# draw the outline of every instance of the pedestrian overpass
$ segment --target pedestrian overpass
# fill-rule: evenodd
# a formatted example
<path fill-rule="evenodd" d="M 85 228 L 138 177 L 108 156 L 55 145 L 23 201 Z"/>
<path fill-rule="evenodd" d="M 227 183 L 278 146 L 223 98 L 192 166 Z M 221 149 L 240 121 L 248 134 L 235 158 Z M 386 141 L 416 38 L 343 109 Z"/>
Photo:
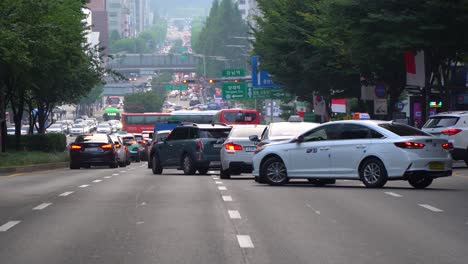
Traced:
<path fill-rule="evenodd" d="M 151 74 L 155 72 L 195 72 L 199 62 L 199 57 L 196 57 L 190 54 L 115 54 L 110 56 L 113 58 L 108 60 L 106 67 L 115 71 L 123 73 L 130 73 L 132 72 L 142 74 Z"/>

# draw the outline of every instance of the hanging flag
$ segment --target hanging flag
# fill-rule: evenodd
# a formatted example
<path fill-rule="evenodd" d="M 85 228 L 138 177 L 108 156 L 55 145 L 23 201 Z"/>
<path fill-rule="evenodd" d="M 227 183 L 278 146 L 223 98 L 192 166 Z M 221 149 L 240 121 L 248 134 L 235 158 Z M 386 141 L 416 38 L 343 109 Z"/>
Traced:
<path fill-rule="evenodd" d="M 425 85 L 425 70 L 424 51 L 420 51 L 415 54 L 414 52 L 410 51 L 405 51 L 404 54 L 405 63 L 406 69 L 407 85 L 411 86 L 424 87 Z"/>
<path fill-rule="evenodd" d="M 346 113 L 346 99 L 331 99 L 331 106 L 332 112 L 339 113 Z"/>

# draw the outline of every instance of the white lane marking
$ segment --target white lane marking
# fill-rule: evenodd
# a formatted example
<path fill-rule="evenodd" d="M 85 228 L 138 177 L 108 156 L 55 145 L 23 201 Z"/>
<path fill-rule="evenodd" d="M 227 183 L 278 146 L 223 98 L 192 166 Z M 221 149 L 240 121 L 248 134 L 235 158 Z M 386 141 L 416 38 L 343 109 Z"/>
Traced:
<path fill-rule="evenodd" d="M 213 174 L 217 172 L 215 171 L 208 171 L 209 174 Z"/>
<path fill-rule="evenodd" d="M 322 214 L 321 213 L 320 211 L 316 210 L 315 209 L 315 213 L 318 215 Z"/>
<path fill-rule="evenodd" d="M 127 171 L 123 170 L 125 171 L 120 171 L 120 173 L 125 173 Z"/>
<path fill-rule="evenodd" d="M 384 193 L 394 197 L 402 197 L 402 195 L 392 192 L 384 192 Z"/>
<path fill-rule="evenodd" d="M 112 176 L 105 176 L 104 178 L 108 179 L 112 178 Z"/>
<path fill-rule="evenodd" d="M 82 188 L 85 188 L 89 186 L 90 185 L 82 185 L 78 187 Z"/>
<path fill-rule="evenodd" d="M 228 210 L 228 213 L 231 219 L 241 219 L 241 215 L 240 215 L 239 211 L 235 210 Z"/>
<path fill-rule="evenodd" d="M 217 177 L 213 177 L 213 180 L 219 180 L 221 178 Z"/>
<path fill-rule="evenodd" d="M 43 203 L 33 208 L 33 210 L 42 210 L 51 205 L 53 203 Z"/>
<path fill-rule="evenodd" d="M 232 197 L 230 196 L 222 196 L 222 199 L 225 201 L 233 201 Z"/>
<path fill-rule="evenodd" d="M 102 181 L 102 180 L 97 179 L 99 180 L 95 180 L 92 182 L 98 183 Z"/>
<path fill-rule="evenodd" d="M 216 181 L 215 184 L 222 184 L 224 183 L 220 181 Z"/>
<path fill-rule="evenodd" d="M 249 235 L 237 235 L 237 239 L 239 244 L 241 248 L 254 248 L 253 242 L 252 241 Z"/>
<path fill-rule="evenodd" d="M 218 186 L 218 190 L 226 190 L 228 189 L 224 186 Z"/>
<path fill-rule="evenodd" d="M 59 196 L 64 197 L 69 195 L 75 192 L 71 191 L 69 192 L 65 192 L 57 196 Z"/>
<path fill-rule="evenodd" d="M 139 205 L 144 206 L 146 205 L 146 202 L 143 202 Z"/>
<path fill-rule="evenodd" d="M 427 204 L 418 204 L 418 205 L 434 212 L 442 212 L 444 211 L 440 209 Z"/>
<path fill-rule="evenodd" d="M 118 176 L 120 174 L 112 174 L 112 176 Z"/>
<path fill-rule="evenodd" d="M 5 225 L 0 226 L 0 232 L 4 232 L 8 230 L 21 222 L 22 221 L 10 221 L 4 224 Z"/>
<path fill-rule="evenodd" d="M 139 222 L 135 223 L 139 225 L 140 224 L 144 224 L 144 222 L 140 221 Z"/>
<path fill-rule="evenodd" d="M 319 210 L 315 210 L 310 204 L 306 203 L 306 206 L 313 210 L 317 215 L 321 215 L 321 212 Z"/>

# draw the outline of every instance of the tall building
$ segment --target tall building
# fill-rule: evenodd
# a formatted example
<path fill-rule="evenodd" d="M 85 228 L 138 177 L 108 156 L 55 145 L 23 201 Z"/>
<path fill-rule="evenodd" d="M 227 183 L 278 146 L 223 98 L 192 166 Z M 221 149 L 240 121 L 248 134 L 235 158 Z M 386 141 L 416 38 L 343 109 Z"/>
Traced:
<path fill-rule="evenodd" d="M 109 32 L 117 31 L 122 38 L 129 37 L 131 36 L 130 27 L 130 0 L 107 0 L 107 5 L 106 3 L 108 14 L 108 18 Z"/>
<path fill-rule="evenodd" d="M 249 0 L 237 0 L 238 7 L 243 19 L 246 20 L 247 16 L 248 18 L 249 6 Z"/>
<path fill-rule="evenodd" d="M 106 48 L 108 47 L 109 41 L 108 39 L 109 35 L 106 6 L 106 0 L 92 0 L 86 5 L 91 12 L 92 32 L 99 32 L 99 42 L 100 46 L 103 50 L 103 54 L 107 54 Z"/>
<path fill-rule="evenodd" d="M 259 15 L 260 13 L 259 8 L 258 10 L 257 0 L 237 0 L 236 2 L 243 19 L 249 24 L 255 27 L 255 24 L 254 17 Z"/>
<path fill-rule="evenodd" d="M 149 1 L 147 0 L 129 0 L 130 22 L 131 33 L 135 36 L 139 33 L 145 30 L 152 22 L 152 21 L 147 20 L 151 17 L 150 10 Z"/>

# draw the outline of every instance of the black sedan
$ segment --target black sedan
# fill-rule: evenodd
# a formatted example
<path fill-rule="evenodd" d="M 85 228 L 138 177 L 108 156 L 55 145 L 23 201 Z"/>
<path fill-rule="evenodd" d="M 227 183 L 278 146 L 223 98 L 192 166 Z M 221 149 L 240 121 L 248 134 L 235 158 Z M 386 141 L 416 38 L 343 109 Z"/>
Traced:
<path fill-rule="evenodd" d="M 113 142 L 109 136 L 105 134 L 90 134 L 88 135 L 81 135 L 76 138 L 75 142 L 70 145 L 70 169 L 80 169 L 80 167 L 84 167 L 88 168 L 94 165 L 106 165 L 112 168 L 118 168 L 118 154 Z"/>

